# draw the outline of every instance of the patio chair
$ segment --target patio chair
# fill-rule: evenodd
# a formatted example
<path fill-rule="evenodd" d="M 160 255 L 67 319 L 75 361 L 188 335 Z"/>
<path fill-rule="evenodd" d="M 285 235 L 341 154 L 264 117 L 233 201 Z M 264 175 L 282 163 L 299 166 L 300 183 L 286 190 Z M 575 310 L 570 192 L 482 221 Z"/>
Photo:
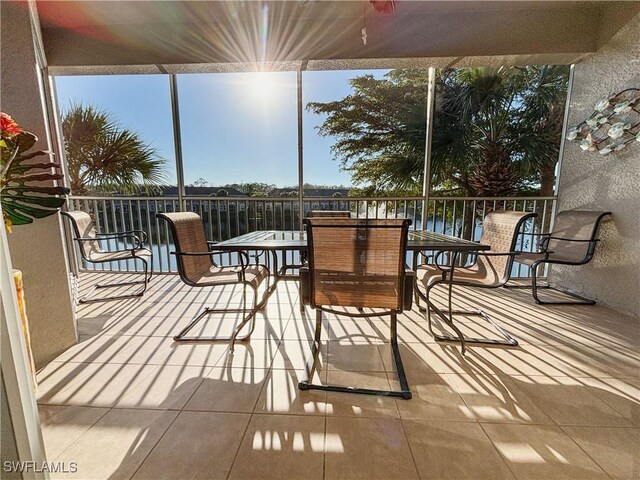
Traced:
<path fill-rule="evenodd" d="M 61 211 L 62 215 L 69 219 L 72 227 L 74 239 L 78 244 L 80 253 L 84 261 L 95 264 L 110 263 L 125 260 L 140 260 L 143 265 L 144 280 L 135 281 L 118 282 L 106 283 L 96 283 L 87 294 L 78 300 L 79 303 L 85 303 L 137 297 L 141 297 L 145 293 L 147 286 L 153 275 L 153 256 L 152 251 L 142 246 L 147 239 L 146 231 L 134 230 L 106 233 L 97 233 L 93 220 L 88 213 L 81 211 Z M 91 298 L 91 294 L 97 289 L 118 287 L 143 284 L 142 289 L 130 294 L 121 294 L 95 298 Z M 120 241 L 132 240 L 135 245 L 131 248 L 127 248 L 107 251 L 103 250 L 100 241 L 112 239 Z"/>
<path fill-rule="evenodd" d="M 525 222 L 537 215 L 533 213 L 504 211 L 495 211 L 488 214 L 483 221 L 483 228 L 480 243 L 491 246 L 489 251 L 468 252 L 470 262 L 463 266 L 452 267 L 439 263 L 441 257 L 444 252 L 439 252 L 435 257 L 435 265 L 422 265 L 418 270 L 418 278 L 422 274 L 421 281 L 425 289 L 424 294 L 420 292 L 427 305 L 426 312 L 429 330 L 436 341 L 459 341 L 464 355 L 467 342 L 472 344 L 518 346 L 517 340 L 496 323 L 494 319 L 481 309 L 468 311 L 452 310 L 452 295 L 454 286 L 460 286 L 485 289 L 502 287 L 509 280 L 514 260 L 521 253 L 515 250 L 519 234 Z M 479 316 L 494 326 L 501 338 L 499 339 L 465 337 L 454 323 L 454 315 Z M 442 284 L 448 286 L 448 310 L 444 312 L 432 302 L 431 289 Z M 432 326 L 431 309 L 456 333 L 457 337 L 435 333 Z M 449 263 L 455 265 L 455 258 Z"/>
<path fill-rule="evenodd" d="M 198 214 L 190 212 L 178 212 L 174 213 L 157 213 L 156 217 L 166 221 L 169 225 L 176 251 L 171 253 L 177 257 L 177 265 L 180 278 L 187 285 L 198 288 L 231 285 L 243 285 L 243 308 L 206 308 L 173 338 L 177 342 L 203 342 L 230 341 L 232 352 L 236 340 L 246 340 L 250 338 L 255 326 L 255 313 L 265 306 L 270 290 L 269 285 L 270 273 L 268 268 L 261 264 L 250 264 L 249 255 L 243 251 L 237 251 L 239 265 L 219 266 L 213 259 L 213 255 L 220 254 L 221 250 L 215 251 L 215 243 L 206 240 L 203 222 Z M 215 313 L 243 313 L 243 318 L 231 336 L 186 336 L 201 320 Z M 247 288 L 253 289 L 253 307 L 247 308 Z M 258 301 L 258 290 L 264 280 L 267 280 L 267 287 L 259 303 Z M 250 322 L 248 334 L 238 338 L 239 333 L 248 322 Z"/>
<path fill-rule="evenodd" d="M 316 385 L 307 380 L 298 383 L 301 390 L 313 389 L 340 392 L 401 397 L 407 399 L 411 397 L 397 342 L 397 316 L 405 308 L 407 299 L 411 305 L 413 280 L 406 281 L 405 260 L 410 219 L 374 219 L 314 218 L 305 220 L 309 255 L 308 266 L 301 269 L 301 287 L 303 300 L 316 310 L 316 322 L 313 348 L 313 363 L 309 373 L 312 379 L 320 346 L 322 318 L 323 312 L 349 317 L 390 316 L 391 345 L 401 390 L 378 390 L 348 386 L 326 385 Z M 366 314 L 360 310 L 356 313 L 334 309 L 338 307 L 371 308 L 382 312 Z"/>
<path fill-rule="evenodd" d="M 547 283 L 539 286 L 537 280 L 539 267 L 546 265 L 564 265 L 577 266 L 589 263 L 593 257 L 598 242 L 597 235 L 601 221 L 612 212 L 567 210 L 557 213 L 551 233 L 539 234 L 540 239 L 538 243 L 539 252 L 523 253 L 518 257 L 518 261 L 530 266 L 532 283 L 528 285 L 505 285 L 506 288 L 531 288 L 533 298 L 537 304 L 576 305 L 594 305 L 596 301 L 566 290 L 552 286 Z M 542 300 L 538 293 L 538 288 L 550 289 L 561 293 L 576 300 Z"/>

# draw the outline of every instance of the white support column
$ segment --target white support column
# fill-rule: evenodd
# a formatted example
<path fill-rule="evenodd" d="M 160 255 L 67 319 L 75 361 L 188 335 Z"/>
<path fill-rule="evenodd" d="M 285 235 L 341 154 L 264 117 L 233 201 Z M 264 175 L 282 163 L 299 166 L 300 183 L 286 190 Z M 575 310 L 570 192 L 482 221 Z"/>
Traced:
<path fill-rule="evenodd" d="M 298 194 L 299 210 L 299 228 L 301 232 L 303 229 L 303 225 L 302 220 L 304 216 L 303 207 L 304 209 L 303 188 L 304 183 L 303 166 L 303 115 L 302 92 L 302 73 L 303 67 L 301 66 L 297 71 L 297 113 L 298 153 L 298 178 L 299 190 Z"/>
<path fill-rule="evenodd" d="M 429 67 L 428 72 L 427 110 L 426 123 L 425 154 L 423 176 L 423 194 L 424 200 L 421 219 L 422 224 L 420 228 L 425 229 L 428 217 L 428 207 L 431 184 L 431 165 L 432 135 L 435 99 L 435 67 Z"/>
<path fill-rule="evenodd" d="M 176 167 L 176 171 L 178 192 L 179 208 L 181 211 L 185 209 L 184 200 L 183 198 L 185 194 L 182 146 L 180 126 L 180 120 L 178 94 L 177 78 L 175 74 L 170 74 L 169 76 L 171 95 L 172 118 Z"/>
<path fill-rule="evenodd" d="M 560 177 L 561 173 L 566 141 L 566 134 L 568 126 L 570 105 L 574 79 L 575 63 L 570 66 L 564 114 L 561 139 L 559 149 L 559 155 L 556 170 L 556 175 L 554 187 L 554 194 L 556 197 L 556 205 L 558 202 Z M 555 211 L 552 214 L 552 225 L 555 215 Z"/>

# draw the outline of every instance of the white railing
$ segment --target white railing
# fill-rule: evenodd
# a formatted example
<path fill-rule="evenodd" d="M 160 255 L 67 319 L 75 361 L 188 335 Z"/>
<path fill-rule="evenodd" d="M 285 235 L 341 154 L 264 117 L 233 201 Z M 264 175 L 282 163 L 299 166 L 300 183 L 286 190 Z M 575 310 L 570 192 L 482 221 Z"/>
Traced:
<path fill-rule="evenodd" d="M 297 197 L 184 197 L 181 210 L 178 197 L 77 197 L 69 197 L 69 209 L 87 211 L 94 219 L 98 231 L 107 233 L 117 231 L 138 229 L 147 232 L 149 246 L 154 253 L 154 270 L 158 272 L 176 272 L 175 260 L 170 253 L 173 249 L 167 225 L 156 218 L 156 213 L 178 211 L 194 211 L 202 217 L 208 240 L 221 241 L 256 230 L 296 230 L 300 228 L 300 211 Z M 347 210 L 361 218 L 411 218 L 412 224 L 411 229 L 423 229 L 422 221 L 424 217 L 426 229 L 460 237 L 479 240 L 482 229 L 482 218 L 492 210 L 508 210 L 538 212 L 537 220 L 526 226 L 518 247 L 528 252 L 535 249 L 535 232 L 548 231 L 555 207 L 556 197 L 429 197 L 427 213 L 423 216 L 424 197 L 305 197 L 303 211 L 314 210 Z M 123 271 L 138 271 L 134 262 L 121 261 L 113 264 L 96 265 L 84 264 L 80 268 L 89 269 Z M 517 263 L 513 275 L 517 277 L 528 276 L 528 268 Z M 105 248 L 125 247 L 129 244 L 105 243 Z"/>

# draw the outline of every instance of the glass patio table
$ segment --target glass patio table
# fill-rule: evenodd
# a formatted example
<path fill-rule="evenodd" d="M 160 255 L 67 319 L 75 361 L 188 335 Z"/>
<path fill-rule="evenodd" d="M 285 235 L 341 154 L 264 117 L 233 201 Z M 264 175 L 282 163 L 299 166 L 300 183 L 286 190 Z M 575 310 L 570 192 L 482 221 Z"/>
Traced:
<path fill-rule="evenodd" d="M 286 253 L 292 251 L 299 251 L 302 257 L 306 252 L 307 248 L 306 232 L 298 231 L 255 231 L 215 244 L 215 249 L 229 252 L 240 251 L 254 251 L 261 252 L 256 258 L 267 252 L 271 254 L 273 264 L 274 280 L 269 288 L 268 297 L 275 291 L 280 280 L 286 278 L 300 278 L 296 275 L 286 275 L 287 270 L 298 268 L 302 265 L 287 264 Z M 454 266 L 450 271 L 450 276 L 452 280 L 459 254 L 466 252 L 490 250 L 490 246 L 464 239 L 430 231 L 420 230 L 415 230 L 408 233 L 407 251 L 411 253 L 411 261 L 413 272 L 417 271 L 419 252 L 432 252 L 437 255 L 443 252 L 449 252 L 448 265 Z M 417 287 L 417 276 L 414 275 L 414 297 L 421 311 L 425 309 L 419 306 L 418 298 L 426 299 Z M 278 252 L 282 252 L 283 262 L 282 267 L 278 268 Z M 452 324 L 452 318 L 443 317 L 446 323 Z M 449 295 L 451 295 L 452 283 L 448 282 Z M 301 301 L 300 309 L 304 311 L 304 306 Z"/>
<path fill-rule="evenodd" d="M 274 272 L 276 279 L 292 276 L 286 274 L 287 270 L 300 267 L 300 265 L 287 264 L 286 257 L 286 252 L 293 251 L 306 252 L 307 248 L 306 232 L 298 231 L 255 231 L 214 244 L 217 250 L 231 251 L 250 251 L 271 252 L 274 265 Z M 452 252 L 448 262 L 455 265 L 458 255 L 463 252 L 489 250 L 489 246 L 472 241 L 434 232 L 422 230 L 409 231 L 407 249 L 412 255 L 411 261 L 414 271 L 417 266 L 418 256 L 417 252 L 431 251 L 435 253 L 442 252 Z M 284 252 L 282 268 L 278 268 L 278 252 Z"/>

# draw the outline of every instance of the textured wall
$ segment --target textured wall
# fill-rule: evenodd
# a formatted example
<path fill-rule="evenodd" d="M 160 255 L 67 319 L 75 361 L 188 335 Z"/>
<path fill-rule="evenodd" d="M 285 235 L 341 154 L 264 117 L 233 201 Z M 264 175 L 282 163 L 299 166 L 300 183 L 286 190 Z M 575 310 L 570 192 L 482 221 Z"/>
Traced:
<path fill-rule="evenodd" d="M 18 461 L 19 457 L 17 451 L 16 439 L 13 427 L 3 378 L 0 373 L 0 417 L 2 420 L 0 423 L 0 461 L 1 463 L 0 468 L 2 472 L 2 478 L 8 480 L 18 480 L 23 478 L 22 474 L 18 472 L 7 473 L 1 468 L 5 461 Z"/>
<path fill-rule="evenodd" d="M 8 237 L 13 267 L 22 270 L 25 287 L 27 314 L 30 322 L 31 340 L 36 365 L 40 368 L 76 342 L 74 315 L 69 286 L 60 215 L 54 215 L 25 226 L 16 226 Z M 9 113 L 21 126 L 37 135 L 39 139 L 36 148 L 47 149 L 45 124 L 36 72 L 36 61 L 27 6 L 27 2 L 14 2 L 0 1 L 1 17 L 1 51 L 2 67 L 0 108 L 5 112 Z"/>
<path fill-rule="evenodd" d="M 581 151 L 577 143 L 567 142 L 560 175 L 559 209 L 609 210 L 613 212 L 612 220 L 603 224 L 600 237 L 602 239 L 592 263 L 581 267 L 568 267 L 554 266 L 551 271 L 550 282 L 563 285 L 618 310 L 640 317 L 640 198 L 640 143 L 634 142 L 622 151 L 603 156 L 596 152 Z M 592 113 L 597 100 L 629 87 L 640 88 L 640 15 L 636 15 L 631 21 L 595 54 L 575 67 L 574 81 L 570 104 L 569 125 L 576 125 Z"/>

